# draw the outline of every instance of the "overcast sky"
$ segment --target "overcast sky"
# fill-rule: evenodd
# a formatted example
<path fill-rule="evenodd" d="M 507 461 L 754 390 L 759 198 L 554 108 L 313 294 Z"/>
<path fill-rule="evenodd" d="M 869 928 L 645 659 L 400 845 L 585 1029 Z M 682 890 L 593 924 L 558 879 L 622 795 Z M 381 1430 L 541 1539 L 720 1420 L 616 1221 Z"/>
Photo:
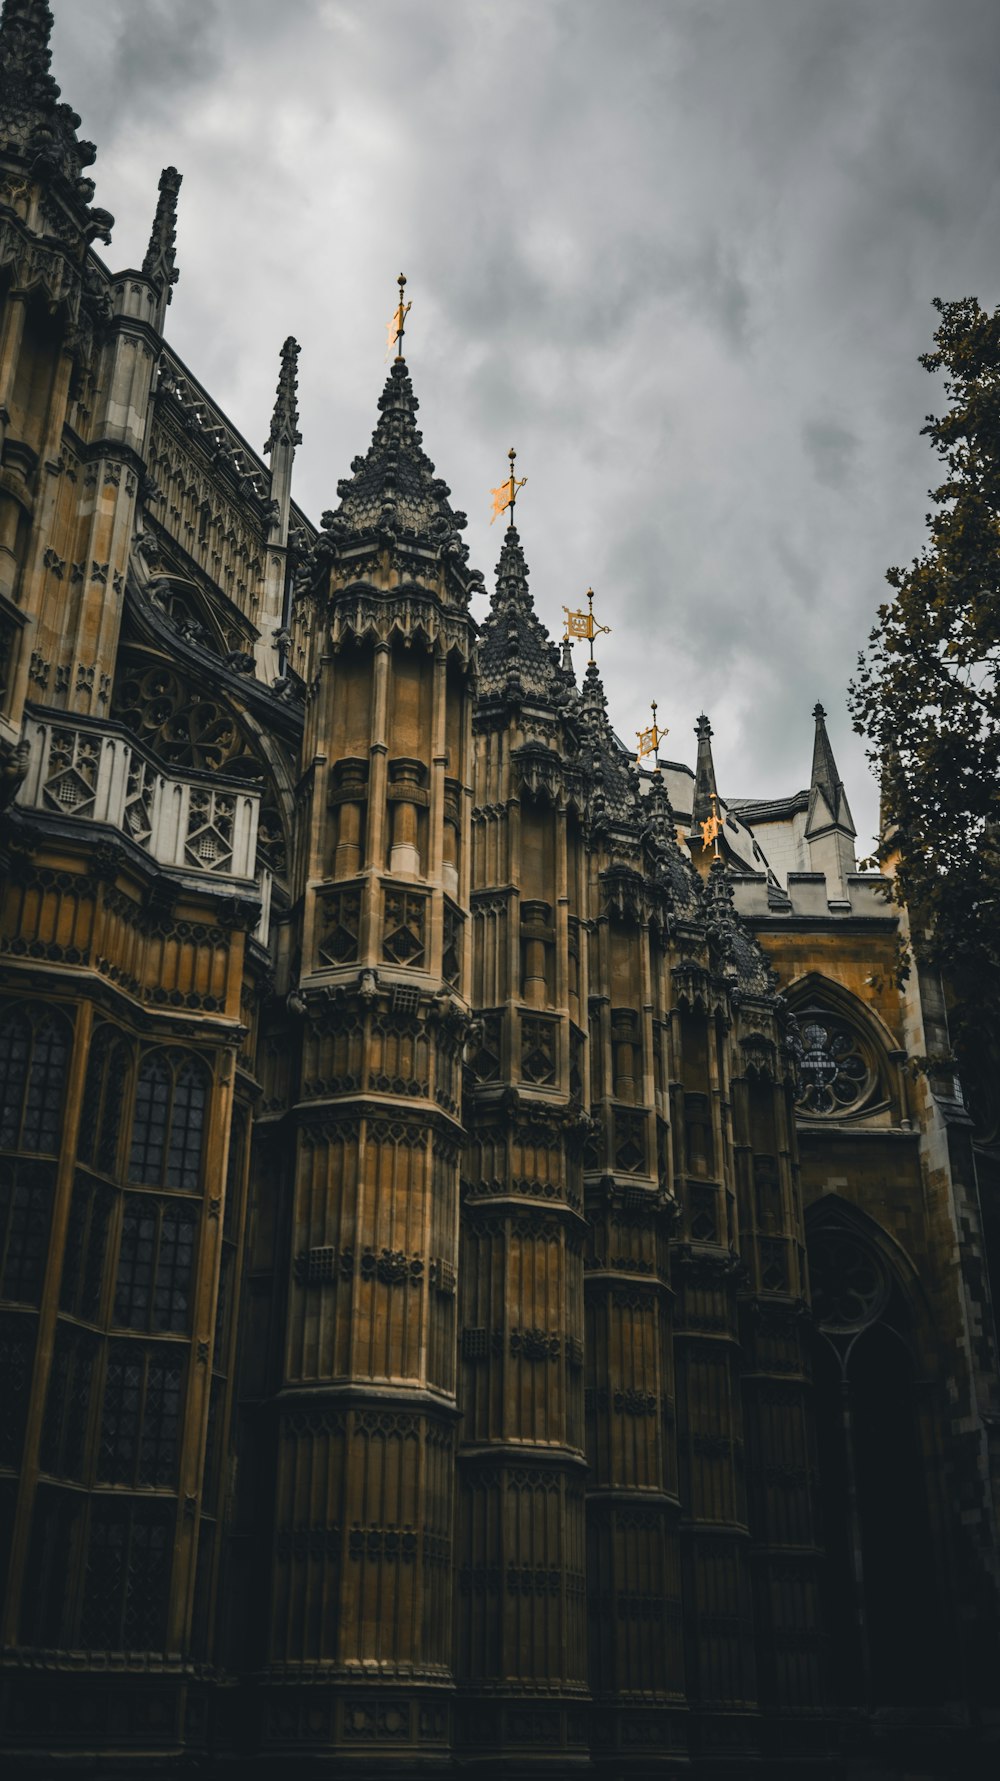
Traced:
<path fill-rule="evenodd" d="M 611 633 L 599 655 L 615 727 L 630 738 L 656 697 L 670 757 L 693 761 L 695 717 L 709 711 L 723 795 L 774 796 L 808 782 L 814 701 L 822 700 L 865 852 L 875 820 L 876 796 L 845 709 L 845 687 L 885 589 L 884 570 L 920 548 L 935 460 L 919 428 L 943 398 L 916 358 L 932 344 L 934 295 L 998 302 L 1000 4 L 988 0 L 591 0 L 55 0 L 54 72 L 98 147 L 96 200 L 118 218 L 108 259 L 115 270 L 142 260 L 162 166 L 180 168 L 179 281 L 167 320 L 170 342 L 256 449 L 267 435 L 282 338 L 299 338 L 301 429 L 294 496 L 315 521 L 373 430 L 396 274 L 405 270 L 413 303 L 406 343 L 427 449 L 468 517 L 472 560 L 491 583 L 502 537 L 489 523 L 489 487 L 502 479 L 511 443 L 529 483 L 517 510 L 537 607 L 555 635 L 590 583 Z"/>

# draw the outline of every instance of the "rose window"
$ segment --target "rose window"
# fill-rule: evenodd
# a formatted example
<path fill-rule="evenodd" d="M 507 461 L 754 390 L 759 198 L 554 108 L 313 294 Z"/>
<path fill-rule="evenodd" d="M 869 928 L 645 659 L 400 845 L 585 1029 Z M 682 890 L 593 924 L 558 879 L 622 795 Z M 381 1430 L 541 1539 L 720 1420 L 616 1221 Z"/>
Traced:
<path fill-rule="evenodd" d="M 868 1095 L 873 1085 L 873 1073 L 854 1032 L 824 1014 L 811 1011 L 799 1020 L 801 1051 L 798 1059 L 799 1089 L 796 1105 L 799 1112 L 807 1116 L 829 1116 L 857 1107 Z"/>

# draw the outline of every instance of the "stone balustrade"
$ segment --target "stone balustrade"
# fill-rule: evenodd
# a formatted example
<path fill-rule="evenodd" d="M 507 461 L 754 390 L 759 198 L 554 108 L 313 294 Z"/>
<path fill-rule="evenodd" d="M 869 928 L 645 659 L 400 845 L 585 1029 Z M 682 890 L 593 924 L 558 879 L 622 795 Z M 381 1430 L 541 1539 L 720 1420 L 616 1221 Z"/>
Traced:
<path fill-rule="evenodd" d="M 76 716 L 29 714 L 24 730 L 31 750 L 28 771 L 16 798 L 20 806 L 116 827 L 161 865 L 220 877 L 248 879 L 256 877 L 256 846 L 261 789 L 232 778 L 195 771 L 166 771 L 122 728 L 107 722 L 91 723 Z"/>

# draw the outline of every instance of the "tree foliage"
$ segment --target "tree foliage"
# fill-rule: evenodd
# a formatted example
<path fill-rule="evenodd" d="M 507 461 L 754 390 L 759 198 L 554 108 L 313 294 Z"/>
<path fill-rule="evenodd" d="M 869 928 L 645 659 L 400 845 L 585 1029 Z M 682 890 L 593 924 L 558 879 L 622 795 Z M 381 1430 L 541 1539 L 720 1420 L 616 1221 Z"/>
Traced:
<path fill-rule="evenodd" d="M 930 373 L 944 372 L 948 411 L 927 417 L 926 432 L 943 466 L 943 480 L 930 491 L 929 540 L 909 567 L 886 572 L 895 597 L 883 604 L 849 692 L 855 728 L 866 737 L 883 785 L 883 834 L 892 830 L 900 852 L 894 894 L 908 905 L 916 948 L 943 971 L 955 997 L 956 1037 L 968 1049 L 976 1034 L 995 1036 L 1000 1026 L 1000 308 L 990 315 L 971 298 L 934 304 L 940 316 L 933 350 L 919 360 Z"/>

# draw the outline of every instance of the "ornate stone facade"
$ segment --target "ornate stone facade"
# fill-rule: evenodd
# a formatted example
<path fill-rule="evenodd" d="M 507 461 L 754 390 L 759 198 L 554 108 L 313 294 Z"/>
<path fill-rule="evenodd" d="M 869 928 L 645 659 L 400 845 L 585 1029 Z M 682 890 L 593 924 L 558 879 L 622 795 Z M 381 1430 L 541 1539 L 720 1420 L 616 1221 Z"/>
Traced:
<path fill-rule="evenodd" d="M 292 503 L 298 345 L 285 341 L 264 464 L 165 344 L 179 175 L 165 169 L 143 267 L 109 275 L 89 247 L 111 227 L 81 169 L 94 157 L 48 75 L 48 7 L 5 0 L 0 31 L 0 755 L 2 826 L 0 1061 L 0 1741 L 10 1773 L 230 1770 L 664 1777 L 839 1772 L 843 1748 L 962 1752 L 967 1774 L 990 1739 L 997 1692 L 996 1356 L 971 1123 L 951 1075 L 941 986 L 895 973 L 904 928 L 879 876 L 854 872 L 853 827 L 820 712 L 810 791 L 783 803 L 727 807 L 717 859 L 699 834 L 717 793 L 708 719 L 698 725 L 698 765 L 640 770 L 613 733 L 596 667 L 577 680 L 535 613 L 519 533 L 507 529 L 488 617 L 476 623 L 461 515 L 422 449 L 407 365 L 392 365 L 373 438 L 317 528 Z M 1000 1222 L 987 1079 L 979 1117 L 988 1236 Z"/>

